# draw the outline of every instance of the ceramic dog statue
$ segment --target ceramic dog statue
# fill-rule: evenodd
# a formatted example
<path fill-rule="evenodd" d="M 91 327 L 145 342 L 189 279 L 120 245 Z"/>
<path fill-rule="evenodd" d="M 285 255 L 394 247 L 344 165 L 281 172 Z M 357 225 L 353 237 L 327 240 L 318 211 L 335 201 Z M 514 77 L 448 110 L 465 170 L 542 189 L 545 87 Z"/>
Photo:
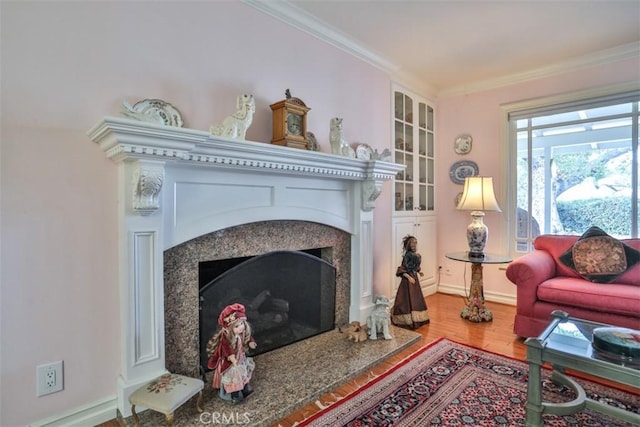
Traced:
<path fill-rule="evenodd" d="M 389 308 L 391 304 L 388 298 L 382 294 L 375 297 L 375 306 L 367 320 L 367 326 L 369 330 L 369 339 L 376 340 L 379 333 L 382 333 L 385 340 L 391 340 L 392 337 L 389 331 L 390 317 Z"/>
<path fill-rule="evenodd" d="M 335 117 L 330 120 L 330 140 L 331 150 L 332 154 L 339 155 L 352 158 L 356 158 L 355 152 L 348 142 L 344 139 L 342 127 L 343 118 Z"/>
<path fill-rule="evenodd" d="M 367 329 L 365 326 L 361 325 L 359 321 L 353 321 L 344 327 L 339 328 L 339 332 L 347 334 L 347 339 L 356 342 L 361 342 L 367 340 Z"/>
<path fill-rule="evenodd" d="M 232 115 L 225 118 L 221 124 L 212 125 L 209 132 L 213 135 L 234 139 L 245 140 L 247 130 L 252 123 L 253 117 L 255 110 L 255 101 L 253 95 L 249 94 L 242 94 L 237 97 L 237 111 Z"/>

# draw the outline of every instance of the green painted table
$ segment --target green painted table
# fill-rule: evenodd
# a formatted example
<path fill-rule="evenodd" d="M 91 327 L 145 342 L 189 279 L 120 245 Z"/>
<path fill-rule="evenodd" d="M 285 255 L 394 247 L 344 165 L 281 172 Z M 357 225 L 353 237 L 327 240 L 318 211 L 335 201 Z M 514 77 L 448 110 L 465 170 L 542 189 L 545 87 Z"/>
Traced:
<path fill-rule="evenodd" d="M 639 361 L 623 357 L 604 356 L 592 348 L 593 329 L 600 327 L 606 327 L 610 325 L 572 318 L 565 312 L 557 310 L 552 313 L 553 320 L 538 338 L 528 338 L 525 342 L 527 349 L 527 360 L 529 364 L 529 375 L 526 412 L 526 426 L 542 426 L 542 414 L 568 415 L 589 408 L 640 426 L 640 415 L 587 398 L 583 388 L 574 380 L 563 374 L 566 368 L 634 387 L 640 388 L 640 368 Z M 542 403 L 541 388 L 541 367 L 545 362 L 553 366 L 552 381 L 572 388 L 577 397 L 573 401 L 561 403 Z"/>

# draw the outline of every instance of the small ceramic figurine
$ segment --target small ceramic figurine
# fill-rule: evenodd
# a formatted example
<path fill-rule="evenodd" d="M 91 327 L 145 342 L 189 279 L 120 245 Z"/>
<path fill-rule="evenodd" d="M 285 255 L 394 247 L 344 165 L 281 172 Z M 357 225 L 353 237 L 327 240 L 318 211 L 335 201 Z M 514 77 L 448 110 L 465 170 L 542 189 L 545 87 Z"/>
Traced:
<path fill-rule="evenodd" d="M 338 327 L 340 333 L 345 333 L 347 336 L 347 340 L 351 340 L 355 342 L 361 342 L 367 340 L 367 330 L 366 326 L 361 325 L 359 321 L 353 321 L 344 327 Z"/>
<path fill-rule="evenodd" d="M 225 118 L 221 124 L 212 125 L 210 128 L 210 134 L 240 140 L 245 140 L 247 130 L 252 123 L 254 113 L 256 107 L 253 95 L 249 94 L 242 94 L 237 97 L 237 111 L 232 115 Z"/>
<path fill-rule="evenodd" d="M 367 320 L 367 324 L 369 331 L 369 339 L 376 340 L 379 333 L 381 333 L 386 341 L 392 339 L 390 332 L 390 318 L 389 307 L 391 304 L 389 298 L 383 295 L 378 295 L 375 299 L 375 306 Z"/>
<path fill-rule="evenodd" d="M 330 119 L 330 140 L 331 150 L 332 154 L 339 155 L 352 158 L 356 157 L 355 151 L 344 138 L 342 127 L 343 118 L 335 117 Z"/>
<path fill-rule="evenodd" d="M 247 347 L 251 349 L 256 348 L 256 344 L 251 334 L 251 328 L 247 320 L 243 304 L 235 303 L 224 308 L 218 317 L 218 323 L 222 329 L 214 335 L 207 347 L 209 354 L 208 367 L 213 370 L 213 377 L 212 384 L 214 389 L 219 389 L 219 397 L 223 400 L 235 403 L 240 403 L 253 391 L 249 384 L 255 365 L 253 359 L 245 354 Z"/>

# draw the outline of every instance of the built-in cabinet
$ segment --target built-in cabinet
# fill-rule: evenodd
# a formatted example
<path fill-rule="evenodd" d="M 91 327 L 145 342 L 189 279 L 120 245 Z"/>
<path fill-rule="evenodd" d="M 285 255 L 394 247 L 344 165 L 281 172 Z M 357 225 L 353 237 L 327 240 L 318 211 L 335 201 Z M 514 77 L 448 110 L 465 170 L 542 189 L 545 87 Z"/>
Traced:
<path fill-rule="evenodd" d="M 392 254 L 394 263 L 393 274 L 402 259 L 402 238 L 408 234 L 414 235 L 418 240 L 418 251 L 422 257 L 422 270 L 421 285 L 423 292 L 436 283 L 437 268 L 436 264 L 435 169 L 436 152 L 435 147 L 434 108 L 426 99 L 401 87 L 395 85 L 392 89 L 393 117 L 392 129 L 393 135 L 393 158 L 395 163 L 406 165 L 406 169 L 397 174 L 394 180 L 392 232 L 394 244 Z M 399 278 L 394 278 L 392 291 L 394 296 L 399 284 Z"/>

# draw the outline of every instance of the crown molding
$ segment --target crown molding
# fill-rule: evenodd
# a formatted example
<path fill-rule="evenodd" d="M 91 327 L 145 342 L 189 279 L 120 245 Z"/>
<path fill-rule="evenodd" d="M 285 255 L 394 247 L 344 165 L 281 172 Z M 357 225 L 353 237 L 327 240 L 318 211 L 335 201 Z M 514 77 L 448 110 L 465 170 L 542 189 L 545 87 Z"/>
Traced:
<path fill-rule="evenodd" d="M 402 70 L 400 65 L 392 62 L 368 48 L 358 41 L 286 0 L 240 0 L 245 4 L 263 12 L 281 21 L 313 36 L 366 62 L 387 73 L 391 78 L 415 91 L 421 91 L 430 97 L 439 99 L 488 90 L 562 74 L 578 70 L 635 58 L 640 58 L 640 41 L 635 42 L 577 57 L 536 69 L 445 89 L 440 89 L 430 83 L 423 77 L 408 73 Z"/>
<path fill-rule="evenodd" d="M 595 52 L 579 57 L 574 58 L 547 66 L 519 73 L 512 74 L 495 79 L 491 79 L 472 84 L 460 86 L 438 92 L 438 99 L 483 91 L 539 79 L 550 77 L 574 71 L 612 63 L 635 58 L 640 58 L 640 41 L 638 41 L 616 47 Z"/>
<path fill-rule="evenodd" d="M 401 68 L 387 59 L 367 48 L 346 34 L 309 13 L 286 0 L 262 1 L 264 0 L 240 0 L 245 4 L 263 12 L 281 21 L 313 36 L 358 58 L 382 70 L 391 74 L 396 72 Z"/>

